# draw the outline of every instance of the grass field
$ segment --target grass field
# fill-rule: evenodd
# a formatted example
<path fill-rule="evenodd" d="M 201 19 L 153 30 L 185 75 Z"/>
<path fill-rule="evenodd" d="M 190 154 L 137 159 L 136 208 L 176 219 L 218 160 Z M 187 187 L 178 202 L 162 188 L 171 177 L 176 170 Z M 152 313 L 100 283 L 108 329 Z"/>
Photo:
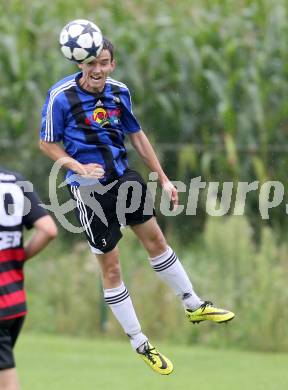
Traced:
<path fill-rule="evenodd" d="M 150 390 L 176 390 L 180 389 L 223 390 L 284 390 L 288 388 L 288 354 L 256 353 L 231 350 L 216 350 L 199 347 L 176 346 L 169 344 L 157 343 L 157 346 L 173 360 L 175 370 L 173 374 L 167 377 L 155 374 L 148 366 L 133 353 L 128 342 L 77 339 L 57 336 L 26 334 L 22 333 L 16 349 L 17 364 L 23 390 L 90 390 L 101 389 L 134 390 L 146 388 Z"/>

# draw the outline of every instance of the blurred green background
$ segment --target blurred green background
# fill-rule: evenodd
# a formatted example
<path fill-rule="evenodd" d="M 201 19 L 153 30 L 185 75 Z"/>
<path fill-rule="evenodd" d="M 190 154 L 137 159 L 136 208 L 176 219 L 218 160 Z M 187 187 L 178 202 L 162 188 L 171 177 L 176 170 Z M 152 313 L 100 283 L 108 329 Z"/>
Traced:
<path fill-rule="evenodd" d="M 0 2 L 0 123 L 1 165 L 18 170 L 33 181 L 44 201 L 48 202 L 48 176 L 52 163 L 38 151 L 38 137 L 42 107 L 48 88 L 61 78 L 76 71 L 76 67 L 64 59 L 58 47 L 58 35 L 64 24 L 73 19 L 84 18 L 93 20 L 115 44 L 118 66 L 113 77 L 126 83 L 131 90 L 134 111 L 152 142 L 169 177 L 187 183 L 194 177 L 201 176 L 203 181 L 264 182 L 278 179 L 287 190 L 288 64 L 288 0 L 185 0 L 171 1 L 55 0 L 47 2 L 39 0 L 9 0 Z M 288 319 L 287 297 L 288 258 L 286 200 L 270 211 L 271 219 L 262 220 L 259 210 L 259 191 L 248 194 L 244 217 L 233 216 L 233 207 L 227 217 L 209 217 L 205 211 L 206 192 L 202 191 L 196 216 L 159 217 L 160 224 L 188 271 L 199 294 L 235 311 L 238 317 L 228 326 L 219 327 L 207 324 L 192 327 L 185 321 L 180 304 L 165 286 L 160 283 L 148 266 L 145 253 L 129 231 L 124 232 L 125 237 L 120 244 L 123 273 L 145 332 L 153 338 L 191 345 L 199 342 L 203 345 L 252 349 L 260 351 L 288 351 L 287 323 Z M 28 265 L 26 271 L 30 315 L 25 330 L 92 337 L 123 338 L 122 332 L 103 304 L 99 270 L 82 237 L 60 230 L 60 238 Z M 130 162 L 148 179 L 148 172 L 134 153 L 130 150 Z M 59 191 L 62 200 L 68 199 L 67 193 Z"/>

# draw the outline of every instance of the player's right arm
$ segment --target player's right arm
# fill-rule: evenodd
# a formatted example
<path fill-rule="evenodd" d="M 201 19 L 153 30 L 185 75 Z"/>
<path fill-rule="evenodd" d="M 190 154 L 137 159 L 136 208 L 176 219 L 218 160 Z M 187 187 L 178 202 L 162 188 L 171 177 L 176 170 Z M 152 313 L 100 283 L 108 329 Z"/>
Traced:
<path fill-rule="evenodd" d="M 104 171 L 101 165 L 92 163 L 88 164 L 82 164 L 68 155 L 60 143 L 63 139 L 65 127 L 65 120 L 67 113 L 61 101 L 61 93 L 50 90 L 48 93 L 42 112 L 42 124 L 40 134 L 40 150 L 54 161 L 58 161 L 64 168 L 71 170 L 77 174 L 89 177 L 98 178 L 102 178 L 104 175 Z"/>
<path fill-rule="evenodd" d="M 50 158 L 54 161 L 59 162 L 64 168 L 69 169 L 82 176 L 87 177 L 102 178 L 104 175 L 104 171 L 101 165 L 96 163 L 82 164 L 68 155 L 62 147 L 62 146 L 57 143 L 53 142 L 47 142 L 40 139 L 39 146 L 41 151 Z"/>
<path fill-rule="evenodd" d="M 83 173 L 83 169 L 82 164 L 68 155 L 65 151 L 61 145 L 55 142 L 48 142 L 41 139 L 39 142 L 39 146 L 41 151 L 51 159 L 56 162 L 60 160 L 61 159 L 63 159 L 61 164 L 64 168 L 73 170 L 74 172 L 79 174 Z"/>

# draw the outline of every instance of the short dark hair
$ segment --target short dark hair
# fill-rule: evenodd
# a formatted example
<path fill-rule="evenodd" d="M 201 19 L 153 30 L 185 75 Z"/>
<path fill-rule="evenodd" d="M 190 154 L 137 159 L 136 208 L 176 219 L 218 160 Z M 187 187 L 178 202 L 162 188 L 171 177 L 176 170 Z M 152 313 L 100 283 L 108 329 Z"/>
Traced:
<path fill-rule="evenodd" d="M 111 56 L 111 62 L 114 58 L 114 47 L 111 41 L 105 37 L 103 37 L 103 49 L 101 50 L 105 49 L 109 51 Z"/>

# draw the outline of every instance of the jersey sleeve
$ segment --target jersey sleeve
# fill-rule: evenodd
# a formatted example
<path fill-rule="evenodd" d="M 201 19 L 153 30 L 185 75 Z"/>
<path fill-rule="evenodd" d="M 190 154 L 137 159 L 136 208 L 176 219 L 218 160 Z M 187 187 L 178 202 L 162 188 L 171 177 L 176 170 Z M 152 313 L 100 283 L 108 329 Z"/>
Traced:
<path fill-rule="evenodd" d="M 134 114 L 133 115 L 131 96 L 129 90 L 127 89 L 122 93 L 121 100 L 122 112 L 121 116 L 121 120 L 124 132 L 127 133 L 135 133 L 141 130 L 141 127 Z"/>
<path fill-rule="evenodd" d="M 43 203 L 37 193 L 33 188 L 33 184 L 21 175 L 18 172 L 16 176 L 17 180 L 17 185 L 22 189 L 24 196 L 24 210 L 22 222 L 24 226 L 28 229 L 32 228 L 34 223 L 40 218 L 49 214 L 41 205 Z"/>
<path fill-rule="evenodd" d="M 38 195 L 35 191 L 34 191 L 29 193 L 29 192 L 25 193 L 25 200 L 24 209 L 26 209 L 25 204 L 29 203 L 28 200 L 30 201 L 30 210 L 23 218 L 23 223 L 27 229 L 31 229 L 36 221 L 42 217 L 48 215 L 48 213 L 41 205 L 42 203 Z"/>
<path fill-rule="evenodd" d="M 63 108 L 61 104 L 57 95 L 53 91 L 49 91 L 44 104 L 42 112 L 42 119 L 41 124 L 40 139 L 47 142 L 58 142 L 62 141 L 63 137 L 64 125 L 64 115 Z"/>

